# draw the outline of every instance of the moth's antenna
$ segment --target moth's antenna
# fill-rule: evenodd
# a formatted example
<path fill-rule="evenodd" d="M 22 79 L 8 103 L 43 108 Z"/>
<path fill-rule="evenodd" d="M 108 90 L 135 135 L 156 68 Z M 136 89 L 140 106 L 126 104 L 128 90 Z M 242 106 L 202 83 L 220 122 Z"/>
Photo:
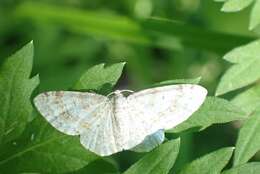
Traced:
<path fill-rule="evenodd" d="M 114 91 L 110 93 L 106 96 L 108 97 L 114 94 L 116 92 Z"/>
<path fill-rule="evenodd" d="M 134 93 L 134 91 L 125 89 L 126 90 L 120 90 L 121 92 L 125 92 Z"/>
<path fill-rule="evenodd" d="M 117 90 L 112 92 L 107 95 L 107 97 L 108 97 L 114 94 L 125 92 L 134 93 L 134 91 L 125 89 L 126 90 Z"/>

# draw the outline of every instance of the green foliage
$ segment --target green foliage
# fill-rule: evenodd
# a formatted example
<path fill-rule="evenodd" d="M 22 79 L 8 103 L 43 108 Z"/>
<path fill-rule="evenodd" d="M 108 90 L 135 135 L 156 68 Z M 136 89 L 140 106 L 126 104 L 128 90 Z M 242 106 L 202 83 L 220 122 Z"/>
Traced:
<path fill-rule="evenodd" d="M 99 174 L 140 174 L 170 174 L 174 173 L 185 174 L 207 173 L 218 174 L 254 174 L 260 171 L 259 155 L 260 145 L 260 84 L 260 50 L 259 30 L 260 18 L 260 0 L 213 0 L 223 3 L 222 11 L 229 12 L 244 11 L 237 14 L 221 13 L 217 3 L 210 1 L 189 1 L 179 0 L 173 1 L 135 0 L 120 1 L 112 0 L 108 2 L 104 0 L 92 1 L 58 1 L 40 0 L 36 2 L 4 0 L 0 2 L 0 78 L 0 173 L 7 174 L 29 173 L 74 174 L 94 173 Z M 120 78 L 119 87 L 134 89 L 184 83 L 196 84 L 200 83 L 208 89 L 209 95 L 203 105 L 187 120 L 166 133 L 164 143 L 147 153 L 138 153 L 129 151 L 102 158 L 83 148 L 77 136 L 69 136 L 57 131 L 33 108 L 31 101 L 37 92 L 53 90 L 74 90 L 95 92 L 106 95 L 111 92 Z M 35 42 L 35 57 L 33 42 L 28 44 L 14 54 L 9 56 L 11 52 L 33 38 Z M 246 30 L 248 16 L 250 17 L 249 30 L 254 29 L 254 33 Z M 211 125 L 229 123 L 220 127 Z M 210 96 L 214 93 L 224 98 Z M 225 52 L 224 61 L 219 59 Z M 196 159 L 201 153 L 206 155 Z M 127 69 L 123 71 L 126 61 Z M 230 162 L 234 149 L 234 156 Z M 219 149 L 209 153 L 213 149 Z M 235 149 L 230 147 L 235 145 Z"/>
<path fill-rule="evenodd" d="M 259 40 L 258 40 L 243 46 L 236 48 L 224 56 L 224 59 L 232 63 L 234 63 L 233 64 L 222 77 L 216 91 L 216 95 L 221 95 L 234 90 L 237 89 L 244 87 L 257 81 L 260 77 L 260 73 L 258 68 L 260 67 L 260 56 L 259 58 L 260 50 L 260 45 Z"/>
<path fill-rule="evenodd" d="M 173 132 L 175 133 L 180 132 L 194 128 L 198 130 L 202 130 L 212 125 L 213 124 L 220 123 L 224 123 L 236 120 L 245 119 L 246 115 L 244 111 L 243 111 L 238 107 L 234 105 L 230 102 L 224 99 L 219 98 L 215 97 L 208 97 L 204 103 L 197 112 L 194 113 L 189 119 L 177 126 L 173 129 L 166 132 Z"/>
<path fill-rule="evenodd" d="M 240 130 L 236 145 L 236 148 L 234 158 L 234 166 L 235 166 L 246 163 L 249 159 L 253 157 L 256 152 L 260 150 L 260 143 L 259 145 L 260 139 L 260 111 L 258 108 L 258 110 L 252 113 L 252 114 L 244 124 L 242 128 Z"/>
<path fill-rule="evenodd" d="M 24 119 L 23 117 L 31 115 L 32 107 L 29 99 L 32 91 L 38 83 L 30 83 L 30 79 L 26 79 L 29 77 L 32 66 L 33 54 L 33 44 L 29 44 L 6 61 L 2 69 L 2 75 L 10 75 L 4 78 L 7 79 L 14 79 L 15 82 L 20 84 L 14 87 L 6 87 L 6 89 L 10 89 L 10 94 L 13 94 L 11 100 L 17 102 L 16 105 L 10 105 L 14 107 L 5 113 L 13 117 L 13 122 L 19 122 L 23 127 L 27 126 L 23 134 L 19 137 L 11 137 L 15 141 L 8 143 L 5 140 L 1 148 L 2 148 L 0 156 L 0 167 L 1 171 L 16 173 L 24 171 L 29 172 L 34 172 L 61 173 L 73 171 L 81 168 L 90 162 L 98 158 L 97 156 L 85 150 L 80 144 L 78 138 L 65 135 L 57 131 L 38 115 L 36 117 L 33 121 L 28 124 L 29 118 Z M 19 91 L 15 87 L 22 87 L 23 82 L 26 86 Z M 28 112 L 24 101 L 19 100 L 25 100 L 27 102 L 29 113 Z M 25 93 L 23 89 L 27 89 L 30 93 Z M 6 82 L 1 84 L 11 85 Z M 1 118 L 5 118 L 5 115 L 1 115 Z M 19 111 L 22 109 L 26 111 Z M 47 169 L 45 165 L 49 166 Z M 17 128 L 21 129 L 18 125 Z M 26 98 L 21 98 L 22 96 Z M 15 168 L 11 166 L 16 166 Z"/>
<path fill-rule="evenodd" d="M 111 90 L 112 88 L 116 83 L 120 77 L 125 63 L 116 63 L 118 64 L 114 64 L 108 67 L 103 67 L 106 65 L 104 64 L 100 64 L 93 67 L 88 70 L 87 71 L 87 72 L 83 74 L 74 87 L 74 89 L 79 90 L 87 90 L 85 89 L 91 90 L 95 90 L 100 91 L 101 89 L 106 90 Z"/>
<path fill-rule="evenodd" d="M 260 14 L 259 16 L 260 12 L 260 4 L 259 0 L 257 0 L 255 3 L 254 7 L 253 7 L 251 15 L 251 19 L 249 28 L 252 29 L 256 28 L 255 27 L 259 26 L 260 22 L 260 16 L 259 18 Z"/>
<path fill-rule="evenodd" d="M 250 162 L 252 163 L 248 163 L 241 165 L 238 166 L 228 170 L 226 170 L 223 172 L 221 173 L 224 174 L 246 174 L 244 173 L 249 174 L 255 174 L 259 172 L 260 170 L 260 163 L 258 162 Z"/>
<path fill-rule="evenodd" d="M 31 115 L 32 107 L 29 102 L 28 108 L 30 109 L 30 113 L 25 116 L 31 116 L 23 120 L 22 124 L 26 129 L 12 138 L 13 142 L 7 141 L 2 141 L 2 151 L 0 155 L 0 167 L 1 171 L 14 173 L 25 172 L 31 172 L 62 173 L 77 171 L 78 173 L 91 172 L 101 173 L 107 171 L 111 171 L 117 174 L 117 170 L 112 163 L 105 161 L 96 161 L 99 157 L 83 148 L 80 144 L 78 138 L 62 134 L 50 126 L 43 118 L 38 115 L 33 119 Z M 208 97 L 203 105 L 192 117 L 169 132 L 180 132 L 188 129 L 195 128 L 202 130 L 215 123 L 223 123 L 245 118 L 247 114 L 236 106 L 226 100 L 215 97 Z M 168 173 L 173 165 L 178 154 L 180 145 L 179 140 L 174 140 L 166 143 L 144 156 L 142 159 L 133 165 L 125 172 L 126 174 L 141 173 Z M 99 91 L 105 87 L 109 92 L 116 83 L 120 76 L 125 63 L 118 63 L 104 68 L 104 64 L 96 65 L 85 72 L 76 83 L 73 89 L 82 90 L 94 90 Z M 255 115 L 250 117 L 241 130 L 239 136 L 234 161 L 234 165 L 243 164 L 257 152 L 260 148 L 258 142 L 259 122 L 257 122 L 259 114 L 256 111 Z M 11 57 L 6 60 L 1 69 L 3 78 L 6 73 L 9 78 L 21 81 L 24 77 L 28 85 L 30 72 L 32 67 L 33 49 L 32 42 Z M 185 166 L 180 173 L 189 173 L 198 171 L 206 173 L 213 168 L 213 173 L 219 173 L 227 163 L 232 154 L 233 148 L 224 148 L 200 158 Z M 182 80 L 174 80 L 158 83 L 161 85 L 176 83 L 198 83 L 200 79 L 184 79 Z M 21 94 L 17 93 L 14 87 L 4 86 L 11 89 L 10 94 L 15 93 L 12 99 L 17 102 Z M 34 83 L 28 87 L 30 93 L 26 93 L 25 100 L 29 100 L 32 91 L 38 83 Z M 18 68 L 19 75 L 12 73 L 8 73 L 7 69 L 14 68 L 13 72 Z M 5 136 L 5 126 L 0 126 L 1 133 Z M 96 169 L 99 164 L 103 166 L 107 166 L 107 168 Z M 13 116 L 14 121 L 23 116 Z M 212 161 L 212 165 L 208 165 L 207 161 Z M 214 161 L 221 161 L 217 165 Z M 6 111 L 7 115 L 11 111 Z M 6 81 L 4 84 L 9 85 Z M 19 106 L 19 102 L 15 106 Z M 23 63 L 29 61 L 27 64 Z"/>
<path fill-rule="evenodd" d="M 130 19 L 124 17 L 113 15 L 106 13 L 102 14 L 94 12 L 77 10 L 72 8 L 60 7 L 49 5 L 42 3 L 33 3 L 29 2 L 23 4 L 18 8 L 16 12 L 18 16 L 30 17 L 35 20 L 40 20 L 46 22 L 54 22 L 54 21 L 62 23 L 62 25 L 66 25 L 71 30 L 82 33 L 87 33 L 100 36 L 105 36 L 112 39 L 127 40 L 127 41 L 136 42 L 144 44 L 148 43 L 149 39 L 144 35 L 142 35 L 140 28 L 137 24 Z M 36 12 L 38 14 L 35 16 Z"/>
<path fill-rule="evenodd" d="M 223 148 L 219 150 L 212 152 L 197 159 L 186 165 L 178 174 L 191 174 L 189 173 L 196 174 L 217 174 L 221 172 L 221 171 L 226 165 L 230 159 L 232 155 L 233 151 L 234 148 L 230 147 L 226 147 L 228 148 Z"/>
<path fill-rule="evenodd" d="M 99 157 L 86 150 L 81 146 L 77 137 L 67 136 L 57 131 L 38 115 L 37 115 L 35 119 L 27 125 L 26 129 L 20 137 L 11 143 L 5 143 L 2 148 L 3 148 L 0 158 L 0 167 L 1 171 L 16 173 L 21 172 L 33 172 L 62 173 L 75 171 L 85 166 Z M 124 63 L 115 64 L 105 69 L 104 64 L 98 65 L 90 69 L 79 79 L 74 88 L 77 89 L 88 89 L 99 90 L 103 85 L 108 84 L 112 87 L 120 77 Z M 4 79 L 10 79 L 14 78 L 21 85 L 22 80 L 26 82 L 27 85 L 32 85 L 24 88 L 26 89 L 31 90 L 39 83 L 33 85 L 27 82 L 31 79 L 21 79 L 24 78 L 29 78 L 33 57 L 33 47 L 31 43 L 18 52 L 11 58 L 6 61 L 2 69 L 8 76 Z M 20 94 L 16 92 L 16 88 L 11 86 L 12 91 L 9 93 L 14 94 L 11 99 L 17 102 L 9 107 L 17 107 L 18 111 L 14 110 L 13 117 L 14 122 L 19 121 L 20 117 L 23 118 L 24 115 L 14 115 L 21 112 L 19 109 L 27 109 L 20 106 L 18 102 L 21 95 L 25 95 L 26 98 L 21 98 L 28 101 L 30 112 L 32 109 L 29 98 L 31 94 Z M 29 120 L 27 117 L 26 119 L 21 119 L 20 123 L 25 127 Z M 12 68 L 14 73 L 8 74 Z M 10 84 L 5 82 L 4 84 L 8 85 Z M 92 170 L 88 168 L 84 170 Z M 15 61 L 12 59 L 18 59 Z M 24 102 L 22 102 L 22 103 L 24 107 Z M 17 166 L 14 168 L 11 166 Z"/>
<path fill-rule="evenodd" d="M 2 172 L 9 173 L 31 172 L 50 173 L 64 173 L 69 172 L 80 169 L 92 161 L 99 157 L 89 152 L 82 147 L 79 142 L 78 138 L 62 134 L 49 125 L 39 114 L 37 117 L 32 123 L 30 123 L 27 127 L 23 135 L 18 139 L 2 147 L 2 152 L 0 158 L 0 168 Z"/>
<path fill-rule="evenodd" d="M 11 141 L 16 138 L 21 134 L 25 127 L 28 121 L 31 120 L 32 107 L 30 102 L 30 98 L 31 94 L 35 88 L 39 84 L 39 80 L 38 76 L 30 77 L 33 61 L 33 45 L 34 44 L 30 43 L 15 54 L 10 57 L 1 65 L 0 70 L 0 91 L 1 95 L 0 100 L 0 111 L 1 115 L 0 124 L 0 144 L 6 143 Z"/>
<path fill-rule="evenodd" d="M 251 113 L 256 109 L 260 107 L 260 85 L 258 84 L 254 86 L 239 94 L 232 99 L 232 102 L 234 105 L 242 107 L 244 111 L 248 112 L 246 113 Z"/>
<path fill-rule="evenodd" d="M 245 8 L 251 4 L 254 0 L 226 0 L 222 8 L 222 11 L 229 12 L 239 11 Z"/>
<path fill-rule="evenodd" d="M 64 7 L 60 7 L 38 3 L 27 2 L 22 4 L 16 9 L 15 13 L 18 18 L 28 18 L 35 22 L 43 22 L 52 23 L 57 22 L 64 26 L 69 30 L 76 33 L 85 34 L 113 40 L 117 40 L 140 44 L 141 45 L 146 45 L 157 46 L 163 48 L 176 50 L 180 49 L 180 41 L 184 44 L 199 48 L 212 50 L 220 52 L 224 52 L 233 47 L 247 42 L 253 39 L 249 37 L 237 36 L 206 30 L 192 26 L 184 25 L 183 23 L 174 21 L 168 21 L 158 18 L 148 19 L 136 22 L 129 18 L 108 13 L 104 13 L 103 11 L 97 12 L 90 11 Z M 222 42 L 227 39 L 229 42 Z M 213 38 L 215 42 L 210 42 Z"/>
<path fill-rule="evenodd" d="M 249 29 L 251 30 L 257 27 L 260 23 L 260 2 L 257 0 L 226 0 L 221 10 L 225 12 L 236 12 L 244 9 L 254 2 L 254 5 L 251 12 L 250 21 Z M 218 0 L 214 0 L 216 1 Z"/>
<path fill-rule="evenodd" d="M 28 123 L 30 118 L 22 118 L 25 116 L 30 116 L 32 109 L 29 99 L 32 91 L 39 83 L 32 83 L 30 79 L 26 79 L 29 77 L 32 68 L 33 52 L 33 45 L 30 43 L 5 62 L 1 70 L 2 79 L 7 81 L 0 83 L 2 84 L 9 85 L 2 88 L 10 89 L 10 92 L 5 94 L 12 94 L 12 96 L 8 98 L 11 104 L 10 106 L 4 105 L 3 110 L 10 107 L 17 108 L 17 110 L 5 111 L 13 120 L 13 122 L 18 122 L 27 128 L 20 137 L 12 137 L 4 132 L 8 138 L 16 139 L 13 142 L 7 143 L 9 141 L 3 141 L 2 151 L 0 155 L 0 170 L 8 173 L 31 172 L 62 173 L 71 172 L 82 168 L 91 162 L 99 158 L 98 156 L 86 150 L 81 146 L 77 137 L 67 136 L 57 131 L 52 127 L 38 114 L 32 122 Z M 85 89 L 100 90 L 105 84 L 109 84 L 109 87 L 113 87 L 120 76 L 124 65 L 124 63 L 118 63 L 104 69 L 104 64 L 97 65 L 85 72 L 75 85 L 74 89 Z M 23 88 L 20 91 L 15 88 L 15 83 L 19 83 Z M 28 113 L 25 106 L 24 108 L 20 105 L 26 106 L 23 100 L 28 101 L 28 108 L 30 112 Z M 84 168 L 84 171 L 93 171 L 93 167 Z M 10 79 L 14 79 L 14 84 L 8 83 Z M 26 86 L 22 86 L 24 80 Z M 19 110 L 24 109 L 24 113 Z M 21 112 L 21 116 L 16 114 Z M 2 121 L 5 117 L 1 117 Z M 29 91 L 22 91 L 25 89 Z M 11 166 L 16 166 L 15 168 Z"/>
<path fill-rule="evenodd" d="M 153 151 L 146 155 L 140 160 L 133 165 L 125 172 L 122 174 L 136 174 L 140 173 L 145 174 L 159 174 L 157 173 L 163 174 L 167 174 L 173 165 L 177 156 L 179 151 L 180 141 L 179 139 L 175 140 L 172 140 L 168 142 L 153 150 Z"/>
<path fill-rule="evenodd" d="M 119 174 L 118 169 L 115 165 L 107 160 L 100 159 L 92 162 L 83 168 L 77 171 L 74 171 L 68 174 L 99 174 Z"/>

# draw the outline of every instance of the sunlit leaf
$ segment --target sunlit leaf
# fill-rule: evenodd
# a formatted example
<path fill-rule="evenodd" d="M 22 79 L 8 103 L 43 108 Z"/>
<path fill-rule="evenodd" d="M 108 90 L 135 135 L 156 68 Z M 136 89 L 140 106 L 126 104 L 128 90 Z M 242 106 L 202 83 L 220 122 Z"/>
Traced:
<path fill-rule="evenodd" d="M 260 150 L 260 111 L 259 109 L 253 113 L 244 124 L 242 128 L 240 129 L 236 145 L 235 153 L 234 158 L 234 164 L 232 165 L 236 166 L 241 164 L 245 164 L 248 160 L 254 156 L 256 152 Z"/>
<path fill-rule="evenodd" d="M 254 0 L 226 0 L 221 10 L 227 12 L 232 12 L 239 11 L 245 8 L 251 4 Z"/>
<path fill-rule="evenodd" d="M 260 169 L 260 162 L 250 162 L 252 163 L 248 163 L 241 165 L 240 165 L 236 167 L 234 167 L 228 170 L 223 171 L 222 174 L 255 174 L 259 173 Z"/>
<path fill-rule="evenodd" d="M 248 113 L 250 113 L 254 111 L 256 109 L 260 107 L 260 85 L 258 84 L 254 86 L 241 93 L 240 93 L 234 98 L 233 98 L 231 102 L 237 106 L 241 107 L 242 109 Z"/>
<path fill-rule="evenodd" d="M 235 12 L 240 11 L 244 9 L 249 6 L 249 5 L 254 4 L 252 9 L 251 11 L 250 20 L 249 29 L 251 30 L 257 27 L 260 23 L 260 16 L 259 18 L 260 12 L 260 4 L 259 0 L 216 0 L 214 1 L 224 2 L 224 4 L 221 10 L 225 12 Z"/>
<path fill-rule="evenodd" d="M 212 152 L 201 157 L 193 161 L 185 166 L 178 174 L 219 174 L 224 167 L 226 166 L 232 155 L 233 151 L 234 148 L 230 147 L 226 147 L 228 148 L 223 148 L 219 150 Z"/>
<path fill-rule="evenodd" d="M 163 144 L 146 155 L 141 159 L 133 165 L 125 172 L 122 174 L 167 174 L 172 167 L 174 163 L 179 151 L 180 141 L 179 139 L 175 140 L 172 140 Z"/>
<path fill-rule="evenodd" d="M 246 86 L 253 83 L 259 79 L 260 77 L 260 73 L 259 69 L 260 65 L 260 41 L 258 40 L 243 46 L 236 48 L 224 56 L 224 59 L 234 64 L 225 72 L 225 73 L 222 77 L 216 91 L 216 95 L 221 95 L 226 93 Z"/>
<path fill-rule="evenodd" d="M 253 29 L 259 25 L 260 23 L 260 1 L 258 0 L 256 0 L 255 4 L 252 10 L 250 18 L 250 24 L 249 29 Z"/>
<path fill-rule="evenodd" d="M 106 88 L 106 90 L 111 90 L 111 89 L 116 83 L 120 77 L 124 66 L 125 64 L 125 62 L 121 63 L 119 63 L 111 65 L 112 66 L 105 67 L 104 68 L 105 64 L 102 64 L 96 65 L 91 68 L 84 73 L 74 87 L 74 89 L 81 90 L 83 89 L 84 90 L 90 89 L 95 90 L 101 90 L 102 88 Z"/>

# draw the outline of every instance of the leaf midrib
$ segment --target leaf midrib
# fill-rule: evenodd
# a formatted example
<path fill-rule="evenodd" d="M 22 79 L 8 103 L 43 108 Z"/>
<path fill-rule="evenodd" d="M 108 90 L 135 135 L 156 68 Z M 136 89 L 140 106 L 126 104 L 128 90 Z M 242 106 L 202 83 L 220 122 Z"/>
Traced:
<path fill-rule="evenodd" d="M 245 147 L 248 147 L 249 142 L 253 142 L 251 141 L 253 137 L 252 135 L 256 134 L 255 133 L 256 128 L 258 125 L 259 124 L 258 121 L 260 118 L 259 116 L 258 119 L 255 121 L 254 122 L 252 126 L 250 126 L 251 130 L 250 128 L 249 133 L 247 133 L 247 136 L 245 138 L 245 142 L 246 142 L 244 146 L 241 146 L 241 149 L 243 149 L 239 151 L 242 153 L 235 153 L 238 154 L 235 159 L 234 162 L 234 166 L 239 165 L 237 164 L 241 164 L 240 158 L 242 157 L 240 156 L 244 156 L 245 151 Z"/>
<path fill-rule="evenodd" d="M 157 167 L 160 162 L 163 162 L 161 161 L 166 159 L 164 158 L 169 155 L 169 151 L 171 151 L 170 154 L 172 155 L 173 152 L 174 154 L 173 150 L 175 149 L 171 148 L 170 150 L 166 150 L 168 151 L 164 153 L 161 159 L 161 160 L 156 161 L 155 166 L 154 164 L 152 168 L 150 168 L 150 170 L 146 173 L 148 174 L 152 172 L 150 171 L 152 171 Z M 130 172 L 127 171 L 125 172 L 124 173 L 124 174 L 128 174 Z M 175 159 L 176 161 L 176 156 Z M 140 164 L 139 167 L 141 166 Z M 136 171 L 135 169 L 134 171 Z"/>
<path fill-rule="evenodd" d="M 242 74 L 246 74 L 243 72 L 247 71 L 247 69 L 251 67 L 253 63 L 260 61 L 255 58 L 251 60 L 248 60 L 247 64 L 238 63 L 233 65 L 226 73 L 226 74 L 230 75 L 230 70 L 238 69 L 239 68 L 240 70 L 232 74 L 232 76 L 229 80 L 230 82 L 228 83 L 232 83 L 232 88 L 228 87 L 228 89 L 225 89 L 227 85 L 225 81 L 226 81 L 227 77 L 228 76 L 223 76 L 223 77 L 220 82 L 218 87 L 217 88 L 216 95 L 221 95 L 231 91 L 235 90 L 239 88 L 245 86 L 254 82 L 254 81 L 251 80 L 251 82 L 246 81 L 246 83 L 244 82 L 243 81 L 242 86 L 240 83 L 240 87 L 237 86 L 236 84 L 235 88 L 233 85 L 234 79 L 240 79 L 241 75 Z M 224 84 L 223 86 L 223 82 L 225 82 Z M 246 66 L 243 66 L 244 65 Z"/>
<path fill-rule="evenodd" d="M 158 165 L 159 164 L 163 161 L 164 161 L 166 156 L 172 155 L 173 151 L 173 149 L 171 149 L 168 151 L 164 153 L 164 154 L 161 159 L 162 160 L 158 160 L 152 168 L 150 169 L 148 174 L 152 172 L 153 170 L 154 172 L 154 170 Z M 170 153 L 169 155 L 169 153 L 169 151 L 172 151 Z M 167 152 L 168 152 L 168 153 L 167 154 Z"/>
<path fill-rule="evenodd" d="M 28 148 L 25 149 L 13 155 L 12 155 L 9 157 L 1 161 L 0 160 L 0 165 L 2 165 L 7 162 L 20 156 L 21 156 L 26 153 L 40 147 L 53 141 L 55 141 L 67 135 L 61 135 L 57 137 L 56 137 L 40 143 L 38 144 L 33 145 Z"/>
<path fill-rule="evenodd" d="M 220 164 L 222 164 L 223 158 L 225 159 L 225 158 L 227 154 L 225 154 L 225 155 L 220 157 L 217 161 L 217 164 L 219 164 L 214 166 L 220 166 Z M 230 158 L 226 160 L 228 161 L 226 161 L 224 166 L 221 165 L 222 166 L 222 167 L 219 172 L 221 172 L 227 163 L 230 159 L 232 157 L 228 157 Z M 212 166 L 213 168 L 215 167 L 213 166 Z M 227 153 L 229 152 L 228 150 Z M 217 168 L 216 170 L 218 170 Z M 232 152 L 233 154 L 233 151 Z M 229 155 L 229 154 L 228 153 L 228 155 Z M 232 154 L 231 153 L 231 155 L 232 155 Z M 217 172 L 216 171 L 216 173 L 217 173 Z"/>
<path fill-rule="evenodd" d="M 10 85 L 10 86 L 7 96 L 8 94 L 8 105 L 5 107 L 7 107 L 4 117 L 3 132 L 4 133 L 5 133 L 6 125 L 6 119 L 8 118 L 6 118 L 8 114 L 9 113 L 11 108 L 12 96 L 14 85 L 15 80 L 16 78 L 15 79 L 18 70 L 24 62 L 26 60 L 22 59 L 23 60 L 19 59 L 22 61 L 19 62 L 15 68 L 13 73 L 12 74 L 10 82 L 11 82 Z M 1 161 L 0 163 L 1 165 Z"/>

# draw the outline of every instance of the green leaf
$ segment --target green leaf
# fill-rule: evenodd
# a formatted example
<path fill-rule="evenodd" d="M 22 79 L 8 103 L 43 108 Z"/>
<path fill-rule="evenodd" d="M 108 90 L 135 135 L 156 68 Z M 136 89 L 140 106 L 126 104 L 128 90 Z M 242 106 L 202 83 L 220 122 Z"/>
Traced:
<path fill-rule="evenodd" d="M 39 83 L 38 75 L 30 78 L 32 68 L 33 60 L 33 43 L 31 42 L 24 47 L 13 55 L 6 59 L 6 61 L 1 65 L 0 70 L 0 114 L 0 133 L 1 137 L 0 140 L 0 144 L 8 142 L 16 138 L 21 134 L 24 129 L 27 122 L 31 119 L 32 107 L 30 100 L 30 97 L 33 91 Z"/>
<path fill-rule="evenodd" d="M 19 139 L 4 145 L 0 153 L 0 170 L 6 173 L 32 172 L 49 173 L 60 173 L 73 172 L 82 168 L 91 162 L 99 158 L 98 156 L 86 150 L 80 143 L 78 137 L 65 135 L 57 131 L 45 120 L 41 116 L 37 116 L 32 123 L 28 125 L 26 130 Z M 117 81 L 121 74 L 124 64 L 125 63 L 118 63 L 104 69 L 104 64 L 95 66 L 88 70 L 80 79 L 75 86 L 75 89 L 89 89 L 98 90 L 106 84 L 113 86 Z"/>
<path fill-rule="evenodd" d="M 250 5 L 254 2 L 254 5 L 251 11 L 250 20 L 249 29 L 251 30 L 257 27 L 260 23 L 260 4 L 259 0 L 216 0 L 214 1 L 224 2 L 224 4 L 221 10 L 225 12 L 236 12 L 244 9 Z"/>
<path fill-rule="evenodd" d="M 221 10 L 227 12 L 234 12 L 239 11 L 245 8 L 251 4 L 254 0 L 226 0 Z"/>
<path fill-rule="evenodd" d="M 246 113 L 243 111 L 238 107 L 234 105 L 230 102 L 224 99 L 219 98 L 215 97 L 207 97 L 204 103 L 200 108 L 200 109 L 193 114 L 190 118 L 176 127 L 172 129 L 167 131 L 167 132 L 176 133 L 184 131 L 193 128 L 197 128 L 200 130 L 202 130 L 208 127 L 213 124 L 220 123 L 224 123 L 236 120 L 238 120 L 246 118 Z"/>
<path fill-rule="evenodd" d="M 260 107 L 260 85 L 258 84 L 254 86 L 239 94 L 235 97 L 233 98 L 231 102 L 235 105 L 238 106 L 248 113 L 250 113 L 254 111 L 256 109 Z"/>
<path fill-rule="evenodd" d="M 251 30 L 258 26 L 260 23 L 260 1 L 258 0 L 256 0 L 255 4 L 251 12 L 250 21 L 249 29 Z"/>
<path fill-rule="evenodd" d="M 250 162 L 252 163 L 248 163 L 241 165 L 240 165 L 236 167 L 234 167 L 228 170 L 223 171 L 222 174 L 255 174 L 259 173 L 260 169 L 260 162 Z"/>
<path fill-rule="evenodd" d="M 199 78 L 189 79 L 177 79 L 164 81 L 157 83 L 156 83 L 150 87 L 164 86 L 166 85 L 181 84 L 198 84 L 200 82 L 201 78 L 202 77 L 197 77 Z"/>
<path fill-rule="evenodd" d="M 57 131 L 46 122 L 42 117 L 38 116 L 27 128 L 21 137 L 21 138 L 8 144 L 4 146 L 0 153 L 0 171 L 4 173 L 36 172 L 43 173 L 53 173 L 51 174 L 70 172 L 77 170 L 85 166 L 89 163 L 99 158 L 99 157 L 92 153 L 86 150 L 80 143 L 78 137 L 65 135 Z"/>
<path fill-rule="evenodd" d="M 94 161 L 89 164 L 85 167 L 77 171 L 74 171 L 68 174 L 119 174 L 118 169 L 111 163 L 103 159 L 99 159 L 99 160 Z"/>
<path fill-rule="evenodd" d="M 253 113 L 244 124 L 242 128 L 240 129 L 236 145 L 236 148 L 234 158 L 234 163 L 233 165 L 235 166 L 246 163 L 249 159 L 253 157 L 258 150 L 260 150 L 260 111 L 259 109 Z"/>
<path fill-rule="evenodd" d="M 219 174 L 224 167 L 226 166 L 232 155 L 234 147 L 227 147 L 227 148 L 223 148 L 219 150 L 212 152 L 201 157 L 193 161 L 185 166 L 178 174 Z"/>
<path fill-rule="evenodd" d="M 122 174 L 167 174 L 172 167 L 178 154 L 180 145 L 180 141 L 181 140 L 177 139 L 176 140 L 172 140 L 167 142 L 155 149 L 151 152 L 147 154 L 141 159 L 133 165 L 125 172 Z"/>
<path fill-rule="evenodd" d="M 259 69 L 260 65 L 260 40 L 257 40 L 246 45 L 236 48 L 224 56 L 224 59 L 232 63 L 234 63 L 225 73 L 222 77 L 216 91 L 216 95 L 221 95 L 234 90 L 244 87 L 257 81 L 260 77 L 260 73 Z"/>
<path fill-rule="evenodd" d="M 125 64 L 125 62 L 121 63 L 117 63 L 107 67 L 103 67 L 105 66 L 105 64 L 101 64 L 94 66 L 88 70 L 81 76 L 79 80 L 74 87 L 74 89 L 81 90 L 96 90 L 100 91 L 102 89 L 111 90 L 112 88 L 116 83 L 120 77 L 124 66 Z"/>

